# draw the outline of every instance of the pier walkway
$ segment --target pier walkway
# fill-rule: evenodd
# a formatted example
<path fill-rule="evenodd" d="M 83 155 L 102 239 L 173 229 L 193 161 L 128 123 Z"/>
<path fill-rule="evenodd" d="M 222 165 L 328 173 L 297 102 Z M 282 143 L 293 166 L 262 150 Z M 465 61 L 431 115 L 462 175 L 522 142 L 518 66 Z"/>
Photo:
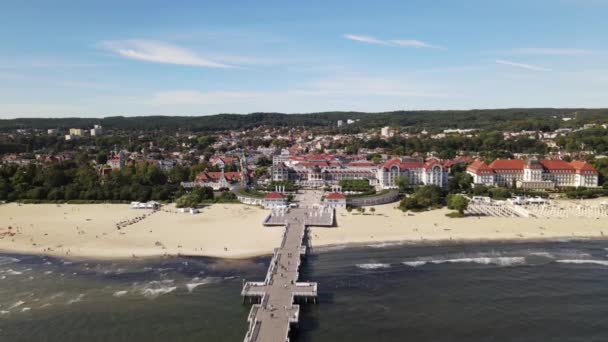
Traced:
<path fill-rule="evenodd" d="M 298 208 L 287 211 L 273 212 L 271 221 L 273 226 L 282 221 L 285 226 L 285 230 L 280 246 L 275 249 L 264 282 L 249 282 L 245 283 L 241 293 L 244 301 L 247 300 L 255 302 L 248 316 L 249 327 L 244 340 L 246 342 L 280 342 L 289 341 L 289 332 L 292 325 L 297 325 L 299 318 L 299 305 L 294 302 L 316 302 L 317 292 L 317 284 L 313 282 L 298 282 L 300 265 L 307 251 L 306 240 L 307 226 L 311 225 L 320 226 L 333 226 L 334 211 L 326 208 Z"/>

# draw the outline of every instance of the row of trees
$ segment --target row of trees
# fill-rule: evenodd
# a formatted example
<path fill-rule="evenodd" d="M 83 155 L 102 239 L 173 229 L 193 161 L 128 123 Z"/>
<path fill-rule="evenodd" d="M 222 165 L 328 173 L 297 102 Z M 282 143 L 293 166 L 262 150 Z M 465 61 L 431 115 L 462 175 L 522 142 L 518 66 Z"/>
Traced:
<path fill-rule="evenodd" d="M 368 192 L 374 188 L 370 185 L 368 180 L 362 179 L 354 179 L 352 180 L 341 180 L 339 181 L 339 185 L 341 186 L 343 191 L 364 192 Z"/>
<path fill-rule="evenodd" d="M 235 194 L 228 191 L 224 191 L 219 194 L 219 196 L 215 196 L 212 188 L 208 187 L 196 187 L 192 192 L 181 195 L 176 201 L 176 206 L 179 208 L 195 208 L 202 204 L 209 203 L 220 203 L 235 202 L 237 199 Z"/>
<path fill-rule="evenodd" d="M 94 166 L 83 157 L 79 157 L 75 160 L 63 162 L 45 166 L 34 164 L 30 164 L 22 166 L 12 165 L 6 165 L 0 166 L 0 200 L 14 201 L 19 200 L 50 201 L 71 201 L 75 200 L 92 201 L 130 201 L 169 200 L 180 194 L 179 182 L 189 178 L 191 170 L 179 167 L 166 173 L 156 166 L 145 163 L 126 166 L 122 171 L 115 170 L 102 177 Z"/>
<path fill-rule="evenodd" d="M 605 119 L 606 109 L 564 109 L 546 108 L 516 109 L 441 111 L 400 111 L 377 113 L 349 112 L 329 112 L 305 114 L 258 113 L 246 115 L 224 114 L 186 117 L 170 116 L 123 117 L 91 118 L 25 119 L 0 120 L 0 130 L 35 127 L 40 129 L 57 128 L 67 129 L 73 127 L 91 127 L 95 124 L 101 124 L 105 129 L 122 130 L 169 132 L 180 132 L 186 127 L 193 131 L 207 131 L 240 130 L 262 126 L 275 127 L 331 127 L 336 131 L 352 131 L 358 128 L 375 128 L 385 126 L 441 128 L 492 128 L 498 130 L 536 130 L 549 131 L 573 122 L 594 122 Z M 356 119 L 358 123 L 337 128 L 336 120 Z M 560 119 L 564 116 L 575 116 L 576 120 L 566 123 Z"/>
<path fill-rule="evenodd" d="M 375 138 L 367 140 L 359 139 L 354 139 L 347 143 L 336 143 L 330 147 L 335 149 L 344 148 L 348 153 L 356 154 L 359 149 L 363 148 L 370 149 L 381 148 L 385 149 L 387 153 L 397 155 L 410 155 L 415 153 L 438 152 L 440 158 L 445 159 L 450 159 L 455 157 L 459 151 L 465 151 L 474 152 L 485 151 L 485 156 L 489 158 L 503 158 L 512 157 L 513 153 L 547 153 L 549 150 L 546 144 L 538 139 L 530 139 L 524 136 L 509 140 L 504 140 L 502 132 L 498 131 L 490 131 L 488 132 L 483 132 L 473 137 L 468 137 L 460 135 L 450 135 L 442 139 L 433 139 L 429 137 L 418 137 L 406 138 L 398 136 L 387 139 Z"/>

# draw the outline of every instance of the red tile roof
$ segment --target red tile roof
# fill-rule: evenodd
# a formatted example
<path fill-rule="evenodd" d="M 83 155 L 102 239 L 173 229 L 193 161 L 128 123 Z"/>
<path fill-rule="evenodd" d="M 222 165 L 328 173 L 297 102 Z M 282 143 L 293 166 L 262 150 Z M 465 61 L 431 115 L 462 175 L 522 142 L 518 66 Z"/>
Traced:
<path fill-rule="evenodd" d="M 526 164 L 526 168 L 531 169 L 538 169 L 542 170 L 543 169 L 543 165 L 538 161 L 534 160 L 528 160 Z"/>
<path fill-rule="evenodd" d="M 575 171 L 574 167 L 568 163 L 562 160 L 540 160 L 539 162 L 544 168 L 546 170 L 550 172 L 554 171 L 558 172 L 557 171 L 569 173 L 574 173 Z"/>
<path fill-rule="evenodd" d="M 393 166 L 397 166 L 401 169 L 419 169 L 425 167 L 425 163 L 417 161 L 412 161 L 402 162 L 398 159 L 392 159 L 382 164 L 382 168 L 387 169 L 389 169 L 393 167 Z"/>
<path fill-rule="evenodd" d="M 437 165 L 442 166 L 442 165 L 438 160 L 434 159 L 431 159 L 424 163 L 424 168 L 428 170 L 432 169 L 433 167 Z"/>
<path fill-rule="evenodd" d="M 347 166 L 352 167 L 373 167 L 377 165 L 374 162 L 370 161 L 353 161 L 349 163 L 348 162 Z"/>
<path fill-rule="evenodd" d="M 476 160 L 471 164 L 467 167 L 467 171 L 472 172 L 476 174 L 487 173 L 485 174 L 494 173 L 494 170 L 484 162 L 480 160 Z"/>
<path fill-rule="evenodd" d="M 583 161 L 577 161 L 579 160 L 570 162 L 570 164 L 576 171 L 576 173 L 596 174 L 598 173 L 592 165 Z"/>
<path fill-rule="evenodd" d="M 281 193 L 275 192 L 271 192 L 265 195 L 265 199 L 284 199 L 284 197 Z"/>
<path fill-rule="evenodd" d="M 339 200 L 346 199 L 346 198 L 343 194 L 334 192 L 333 192 L 326 196 L 326 199 L 335 200 Z"/>
<path fill-rule="evenodd" d="M 495 171 L 503 171 L 510 170 L 508 171 L 514 170 L 523 172 L 524 165 L 524 161 L 522 160 L 514 160 L 498 159 L 494 161 L 488 166 L 491 168 Z"/>
<path fill-rule="evenodd" d="M 198 182 L 215 182 L 221 179 L 221 172 L 201 172 L 197 174 L 195 181 Z M 225 179 L 229 182 L 237 182 L 241 180 L 241 172 L 224 172 Z"/>
<path fill-rule="evenodd" d="M 449 168 L 457 164 L 468 164 L 474 161 L 474 159 L 472 157 L 468 156 L 460 156 L 453 159 L 445 161 L 443 166 Z"/>

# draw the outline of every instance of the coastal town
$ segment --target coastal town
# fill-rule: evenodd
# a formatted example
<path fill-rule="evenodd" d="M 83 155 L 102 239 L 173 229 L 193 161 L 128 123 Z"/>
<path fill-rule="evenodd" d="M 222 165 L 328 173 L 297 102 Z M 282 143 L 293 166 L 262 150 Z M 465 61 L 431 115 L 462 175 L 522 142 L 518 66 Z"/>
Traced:
<path fill-rule="evenodd" d="M 608 133 L 607 0 L 421 1 L 194 1 L 32 0 L 0 2 L 2 49 L 0 60 L 0 342 L 238 342 L 441 342 L 608 341 Z"/>
<path fill-rule="evenodd" d="M 316 246 L 368 242 L 555 238 L 564 236 L 601 237 L 604 233 L 598 220 L 608 216 L 606 180 L 608 163 L 602 143 L 592 146 L 578 141 L 590 133 L 599 136 L 608 132 L 606 123 L 578 122 L 564 115 L 552 118 L 560 126 L 554 130 L 504 131 L 499 136 L 487 128 L 439 129 L 389 126 L 370 128 L 357 119 L 339 120 L 324 127 L 287 128 L 261 125 L 248 129 L 203 133 L 177 131 L 171 134 L 110 128 L 97 123 L 88 128 L 4 129 L 1 136 L 6 148 L 19 142 L 32 151 L 4 153 L 1 157 L 0 198 L 5 204 L 1 206 L 0 250 L 89 257 L 139 257 L 159 255 L 202 255 L 226 257 L 241 257 L 269 254 L 276 244 L 277 232 L 262 227 L 267 211 L 298 209 L 298 195 L 312 190 L 322 193 L 317 205 L 336 211 L 336 229 L 313 231 L 312 240 Z M 493 221 L 492 226 L 506 225 L 503 229 L 487 230 L 471 227 L 470 221 L 479 219 Z M 471 144 L 476 139 L 509 149 L 477 150 Z M 75 236 L 66 237 L 67 231 L 56 231 L 66 224 L 73 227 Z M 566 228 L 572 219 L 588 221 L 586 225 Z M 430 144 L 461 146 L 435 151 Z M 540 219 L 554 221 L 546 231 Z M 40 222 L 34 212 L 44 213 L 44 223 Z M 507 227 L 512 220 L 520 220 L 516 227 Z"/>

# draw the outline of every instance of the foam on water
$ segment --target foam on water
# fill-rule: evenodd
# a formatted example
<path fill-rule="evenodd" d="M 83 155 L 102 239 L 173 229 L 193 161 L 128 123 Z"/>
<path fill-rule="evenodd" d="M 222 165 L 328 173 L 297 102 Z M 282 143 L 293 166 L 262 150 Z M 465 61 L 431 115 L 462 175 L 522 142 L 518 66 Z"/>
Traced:
<path fill-rule="evenodd" d="M 16 258 L 12 257 L 6 257 L 0 256 L 0 265 L 5 265 L 20 262 L 20 260 Z"/>
<path fill-rule="evenodd" d="M 555 257 L 552 253 L 546 252 L 531 252 L 530 255 L 542 257 L 548 258 L 550 259 L 554 259 Z"/>
<path fill-rule="evenodd" d="M 349 246 L 344 244 L 342 245 L 336 245 L 324 246 L 316 247 L 315 250 L 317 252 L 330 252 L 343 250 L 348 248 Z"/>
<path fill-rule="evenodd" d="M 0 273 L 3 273 L 7 275 L 20 275 L 24 273 L 20 271 L 16 271 L 12 269 L 8 269 L 6 270 L 0 270 Z"/>
<path fill-rule="evenodd" d="M 14 304 L 8 308 L 10 310 L 18 307 L 24 304 L 25 302 L 20 300 L 18 301 Z"/>
<path fill-rule="evenodd" d="M 377 269 L 390 268 L 391 265 L 390 264 L 382 263 L 366 263 L 364 264 L 358 264 L 356 265 L 358 268 L 371 270 L 373 269 Z"/>
<path fill-rule="evenodd" d="M 66 303 L 69 305 L 82 301 L 82 299 L 84 296 L 84 294 L 79 294 L 78 296 L 73 299 L 70 300 Z"/>
<path fill-rule="evenodd" d="M 407 262 L 402 262 L 402 264 L 412 267 L 417 267 L 422 266 L 428 263 L 426 262 L 428 261 L 405 261 Z"/>
<path fill-rule="evenodd" d="M 525 257 L 470 257 L 466 258 L 442 259 L 420 260 L 406 261 L 402 264 L 413 267 L 417 267 L 422 266 L 428 264 L 435 264 L 458 263 L 473 263 L 485 265 L 511 266 L 516 265 L 520 265 L 525 263 Z"/>
<path fill-rule="evenodd" d="M 191 283 L 186 283 L 186 287 L 190 293 L 191 292 L 197 287 L 213 283 L 221 281 L 220 280 L 220 278 L 214 277 L 209 277 L 202 279 L 198 278 L 200 277 L 196 277 L 194 278 L 193 278 Z"/>
<path fill-rule="evenodd" d="M 161 295 L 163 295 L 172 292 L 178 288 L 173 285 L 174 281 L 169 279 L 170 280 L 155 281 L 151 281 L 143 285 L 134 285 L 136 291 L 140 293 L 145 297 L 150 299 L 154 299 Z"/>
<path fill-rule="evenodd" d="M 406 244 L 403 242 L 382 242 L 384 243 L 379 243 L 367 245 L 367 247 L 376 248 L 382 248 L 400 246 Z"/>
<path fill-rule="evenodd" d="M 577 264 L 593 264 L 597 265 L 608 266 L 608 260 L 602 260 L 582 259 L 563 259 L 561 260 L 557 260 L 558 263 Z"/>
<path fill-rule="evenodd" d="M 32 309 L 28 307 L 25 307 L 21 309 L 21 313 L 22 312 L 30 311 Z"/>
<path fill-rule="evenodd" d="M 129 292 L 125 290 L 121 290 L 123 291 L 117 291 L 113 293 L 113 296 L 116 297 L 120 297 L 125 295 Z"/>

